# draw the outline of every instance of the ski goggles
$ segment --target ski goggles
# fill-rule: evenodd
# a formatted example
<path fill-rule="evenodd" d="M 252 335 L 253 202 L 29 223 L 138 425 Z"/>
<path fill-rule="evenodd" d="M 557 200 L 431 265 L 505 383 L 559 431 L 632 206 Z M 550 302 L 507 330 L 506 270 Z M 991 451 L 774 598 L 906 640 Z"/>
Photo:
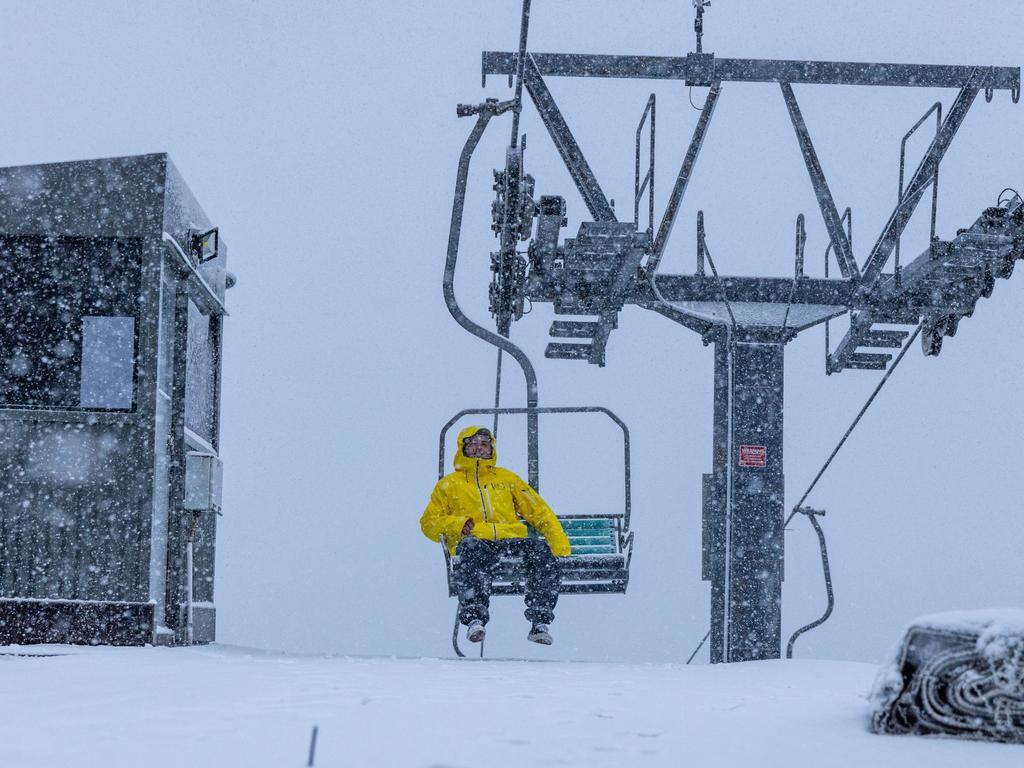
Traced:
<path fill-rule="evenodd" d="M 493 436 L 489 429 L 481 428 L 471 435 L 463 439 L 463 447 L 467 446 L 470 442 L 475 440 L 479 441 L 480 437 L 486 439 L 488 443 L 493 442 Z"/>

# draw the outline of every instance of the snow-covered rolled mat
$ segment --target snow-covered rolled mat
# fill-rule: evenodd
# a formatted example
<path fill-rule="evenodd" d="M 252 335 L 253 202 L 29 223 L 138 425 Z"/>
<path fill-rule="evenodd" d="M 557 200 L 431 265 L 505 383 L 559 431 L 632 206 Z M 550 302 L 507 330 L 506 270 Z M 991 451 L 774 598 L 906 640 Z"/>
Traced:
<path fill-rule="evenodd" d="M 911 623 L 888 663 L 882 666 L 870 697 L 874 707 L 872 726 L 876 733 L 934 735 L 1017 743 L 1024 743 L 1024 609 L 988 609 L 984 610 L 936 614 L 918 618 Z"/>

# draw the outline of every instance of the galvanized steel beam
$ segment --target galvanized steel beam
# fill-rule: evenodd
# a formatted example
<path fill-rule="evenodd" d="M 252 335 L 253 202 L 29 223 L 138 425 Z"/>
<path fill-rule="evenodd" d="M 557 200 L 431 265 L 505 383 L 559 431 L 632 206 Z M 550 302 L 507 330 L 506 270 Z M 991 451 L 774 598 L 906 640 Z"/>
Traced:
<path fill-rule="evenodd" d="M 852 306 L 856 286 L 848 280 L 805 277 L 795 282 L 790 278 L 754 277 L 738 277 L 722 276 L 722 285 L 732 303 L 749 302 L 787 304 L 792 294 L 792 305 L 814 304 Z M 669 302 L 714 301 L 717 296 L 715 283 L 712 278 L 700 275 L 682 275 L 667 274 L 658 276 L 658 288 L 662 297 Z M 649 285 L 638 284 L 629 299 L 633 303 L 658 301 Z"/>
<path fill-rule="evenodd" d="M 654 274 L 661 259 L 675 221 L 698 155 L 702 145 L 721 90 L 721 84 L 716 82 L 712 85 L 708 94 L 684 160 L 672 190 L 668 204 L 652 247 L 652 253 L 645 266 L 645 270 L 648 277 Z"/>
<path fill-rule="evenodd" d="M 590 213 L 595 221 L 617 221 L 616 216 L 580 148 L 531 57 L 527 58 L 524 74 L 524 83 L 559 153 Z"/>
<path fill-rule="evenodd" d="M 954 65 L 930 65 L 792 60 L 720 58 L 710 54 L 691 53 L 684 57 L 537 53 L 530 53 L 540 76 L 659 79 L 682 80 L 695 85 L 708 85 L 715 81 L 762 82 L 908 87 L 951 88 L 977 87 L 982 89 L 1020 91 L 1020 71 L 1019 67 L 989 67 Z M 487 75 L 511 75 L 515 73 L 517 55 L 512 52 L 485 51 L 482 55 L 482 73 L 485 79 Z"/>
<path fill-rule="evenodd" d="M 843 228 L 841 218 L 836 207 L 791 85 L 783 81 L 780 85 L 818 203 L 843 277 L 859 279 L 859 270 L 854 259 L 850 242 Z"/>

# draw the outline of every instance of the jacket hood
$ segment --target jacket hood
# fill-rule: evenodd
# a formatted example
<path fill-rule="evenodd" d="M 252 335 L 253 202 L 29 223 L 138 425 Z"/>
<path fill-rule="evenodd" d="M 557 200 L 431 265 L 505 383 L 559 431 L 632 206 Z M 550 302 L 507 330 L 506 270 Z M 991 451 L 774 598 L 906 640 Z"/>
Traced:
<path fill-rule="evenodd" d="M 475 434 L 480 430 L 485 428 L 477 425 L 468 427 L 459 432 L 457 440 L 457 449 L 454 458 L 454 466 L 456 470 L 469 471 L 473 470 L 478 461 L 481 467 L 492 467 L 496 465 L 497 452 L 496 449 L 496 441 L 492 434 L 491 440 L 492 454 L 489 459 L 472 459 L 464 455 L 463 450 L 463 444 L 465 439 Z"/>

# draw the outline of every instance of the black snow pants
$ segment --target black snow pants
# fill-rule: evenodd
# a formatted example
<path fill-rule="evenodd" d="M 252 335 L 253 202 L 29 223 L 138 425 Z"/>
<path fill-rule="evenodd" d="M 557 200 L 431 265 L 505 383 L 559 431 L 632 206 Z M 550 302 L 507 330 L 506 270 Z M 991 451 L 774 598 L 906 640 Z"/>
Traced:
<path fill-rule="evenodd" d="M 506 539 L 491 541 L 468 536 L 459 541 L 456 553 L 458 558 L 454 568 L 454 576 L 459 602 L 459 621 L 465 625 L 476 619 L 486 624 L 489 619 L 489 601 L 494 569 L 501 555 L 522 557 L 526 573 L 525 616 L 532 623 L 551 624 L 554 618 L 553 610 L 557 602 L 560 577 L 558 566 L 547 542 L 542 539 Z"/>

